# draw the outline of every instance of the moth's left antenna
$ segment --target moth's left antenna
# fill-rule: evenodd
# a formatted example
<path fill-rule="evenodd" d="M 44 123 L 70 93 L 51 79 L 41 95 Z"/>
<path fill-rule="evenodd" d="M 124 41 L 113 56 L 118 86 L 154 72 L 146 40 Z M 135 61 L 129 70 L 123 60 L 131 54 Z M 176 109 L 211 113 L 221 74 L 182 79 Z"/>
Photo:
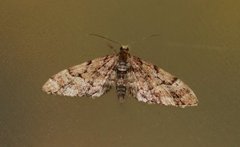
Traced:
<path fill-rule="evenodd" d="M 105 39 L 106 40 L 110 41 L 119 45 L 121 46 L 123 45 L 119 42 L 106 37 L 98 34 L 90 34 L 88 35 L 94 36 Z"/>

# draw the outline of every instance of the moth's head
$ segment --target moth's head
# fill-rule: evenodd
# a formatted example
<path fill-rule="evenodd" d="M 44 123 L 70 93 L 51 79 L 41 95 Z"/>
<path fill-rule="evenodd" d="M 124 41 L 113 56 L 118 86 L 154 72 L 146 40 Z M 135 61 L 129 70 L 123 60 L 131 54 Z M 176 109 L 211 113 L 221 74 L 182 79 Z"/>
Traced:
<path fill-rule="evenodd" d="M 128 53 L 129 52 L 129 48 L 128 45 L 122 45 L 120 49 L 121 52 L 125 52 Z"/>

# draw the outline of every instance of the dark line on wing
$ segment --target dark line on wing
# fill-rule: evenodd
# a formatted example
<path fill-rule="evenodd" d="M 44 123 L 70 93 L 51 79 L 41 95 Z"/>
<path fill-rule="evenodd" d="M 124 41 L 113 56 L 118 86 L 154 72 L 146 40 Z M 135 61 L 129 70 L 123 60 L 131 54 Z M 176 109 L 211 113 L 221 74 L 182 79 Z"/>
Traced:
<path fill-rule="evenodd" d="M 180 98 L 180 96 L 176 93 L 172 91 L 170 93 L 173 98 Z"/>
<path fill-rule="evenodd" d="M 92 62 L 92 60 L 89 60 L 87 63 L 87 65 L 90 65 Z"/>
<path fill-rule="evenodd" d="M 106 55 L 103 60 L 105 62 L 108 58 L 109 60 L 109 56 L 111 55 Z"/>
<path fill-rule="evenodd" d="M 167 82 L 163 80 L 162 81 L 161 86 L 162 84 L 165 85 L 173 85 L 178 79 L 179 78 L 175 77 L 170 81 L 172 82 Z"/>
<path fill-rule="evenodd" d="M 142 65 L 143 63 L 141 59 L 139 57 L 133 56 L 136 61 Z"/>
<path fill-rule="evenodd" d="M 172 85 L 173 84 L 179 79 L 176 77 L 174 77 L 172 81 Z"/>
<path fill-rule="evenodd" d="M 69 73 L 70 75 L 74 77 L 78 77 L 82 78 L 82 77 L 81 73 L 72 74 L 74 73 L 70 70 L 72 69 L 66 69 Z M 85 73 L 87 71 L 85 70 L 83 73 Z"/>
<path fill-rule="evenodd" d="M 97 72 L 102 68 L 106 68 L 106 64 L 110 62 L 111 58 L 112 57 L 114 56 L 106 55 L 108 56 L 104 57 L 103 61 L 105 62 L 93 72 L 92 75 L 95 74 L 97 73 L 95 72 Z M 113 64 L 107 68 L 107 70 L 111 70 L 114 66 L 116 64 Z M 106 72 L 106 74 L 110 73 L 108 72 Z M 106 76 L 106 75 L 102 75 L 105 76 Z M 110 60 L 107 60 L 108 59 Z"/>
<path fill-rule="evenodd" d="M 154 68 L 157 74 L 158 73 L 159 73 L 158 67 L 155 65 L 154 64 Z"/>

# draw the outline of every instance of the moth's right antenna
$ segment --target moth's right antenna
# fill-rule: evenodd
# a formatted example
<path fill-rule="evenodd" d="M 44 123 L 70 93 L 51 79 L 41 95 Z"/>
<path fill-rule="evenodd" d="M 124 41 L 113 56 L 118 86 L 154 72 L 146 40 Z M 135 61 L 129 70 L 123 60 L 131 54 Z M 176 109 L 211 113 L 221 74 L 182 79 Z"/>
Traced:
<path fill-rule="evenodd" d="M 110 41 L 119 45 L 122 46 L 122 44 L 120 42 L 113 40 L 101 35 L 97 34 L 90 34 L 88 35 L 94 36 L 105 39 L 106 40 Z"/>
<path fill-rule="evenodd" d="M 141 41 L 143 41 L 150 38 L 160 36 L 160 34 L 154 34 L 150 35 L 146 37 L 139 39 L 141 40 L 134 41 L 130 43 L 132 45 L 137 43 Z"/>

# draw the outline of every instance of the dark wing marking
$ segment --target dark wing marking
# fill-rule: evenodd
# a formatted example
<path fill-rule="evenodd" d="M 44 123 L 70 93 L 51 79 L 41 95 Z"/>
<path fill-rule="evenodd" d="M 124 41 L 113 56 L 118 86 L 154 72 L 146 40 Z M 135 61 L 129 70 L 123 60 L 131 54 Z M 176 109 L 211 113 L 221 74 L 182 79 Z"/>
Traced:
<path fill-rule="evenodd" d="M 111 55 L 100 58 L 98 58 L 82 63 L 82 64 L 71 67 L 60 72 L 53 76 L 43 85 L 42 90 L 48 93 L 49 94 L 54 94 L 68 96 L 87 96 L 98 97 L 100 96 L 109 90 L 112 86 L 114 84 L 113 79 L 115 79 L 116 74 L 114 70 L 113 69 L 115 65 L 117 60 L 117 56 L 115 55 Z"/>
<path fill-rule="evenodd" d="M 129 61 L 131 65 L 131 70 L 128 75 L 129 81 L 129 92 L 140 101 L 142 101 L 148 103 L 155 103 L 159 104 L 177 106 L 181 107 L 190 106 L 196 106 L 198 102 L 197 98 L 193 91 L 185 84 L 179 79 L 169 73 L 158 67 L 140 59 L 140 58 L 133 56 L 132 55 L 130 59 L 129 57 Z"/>

